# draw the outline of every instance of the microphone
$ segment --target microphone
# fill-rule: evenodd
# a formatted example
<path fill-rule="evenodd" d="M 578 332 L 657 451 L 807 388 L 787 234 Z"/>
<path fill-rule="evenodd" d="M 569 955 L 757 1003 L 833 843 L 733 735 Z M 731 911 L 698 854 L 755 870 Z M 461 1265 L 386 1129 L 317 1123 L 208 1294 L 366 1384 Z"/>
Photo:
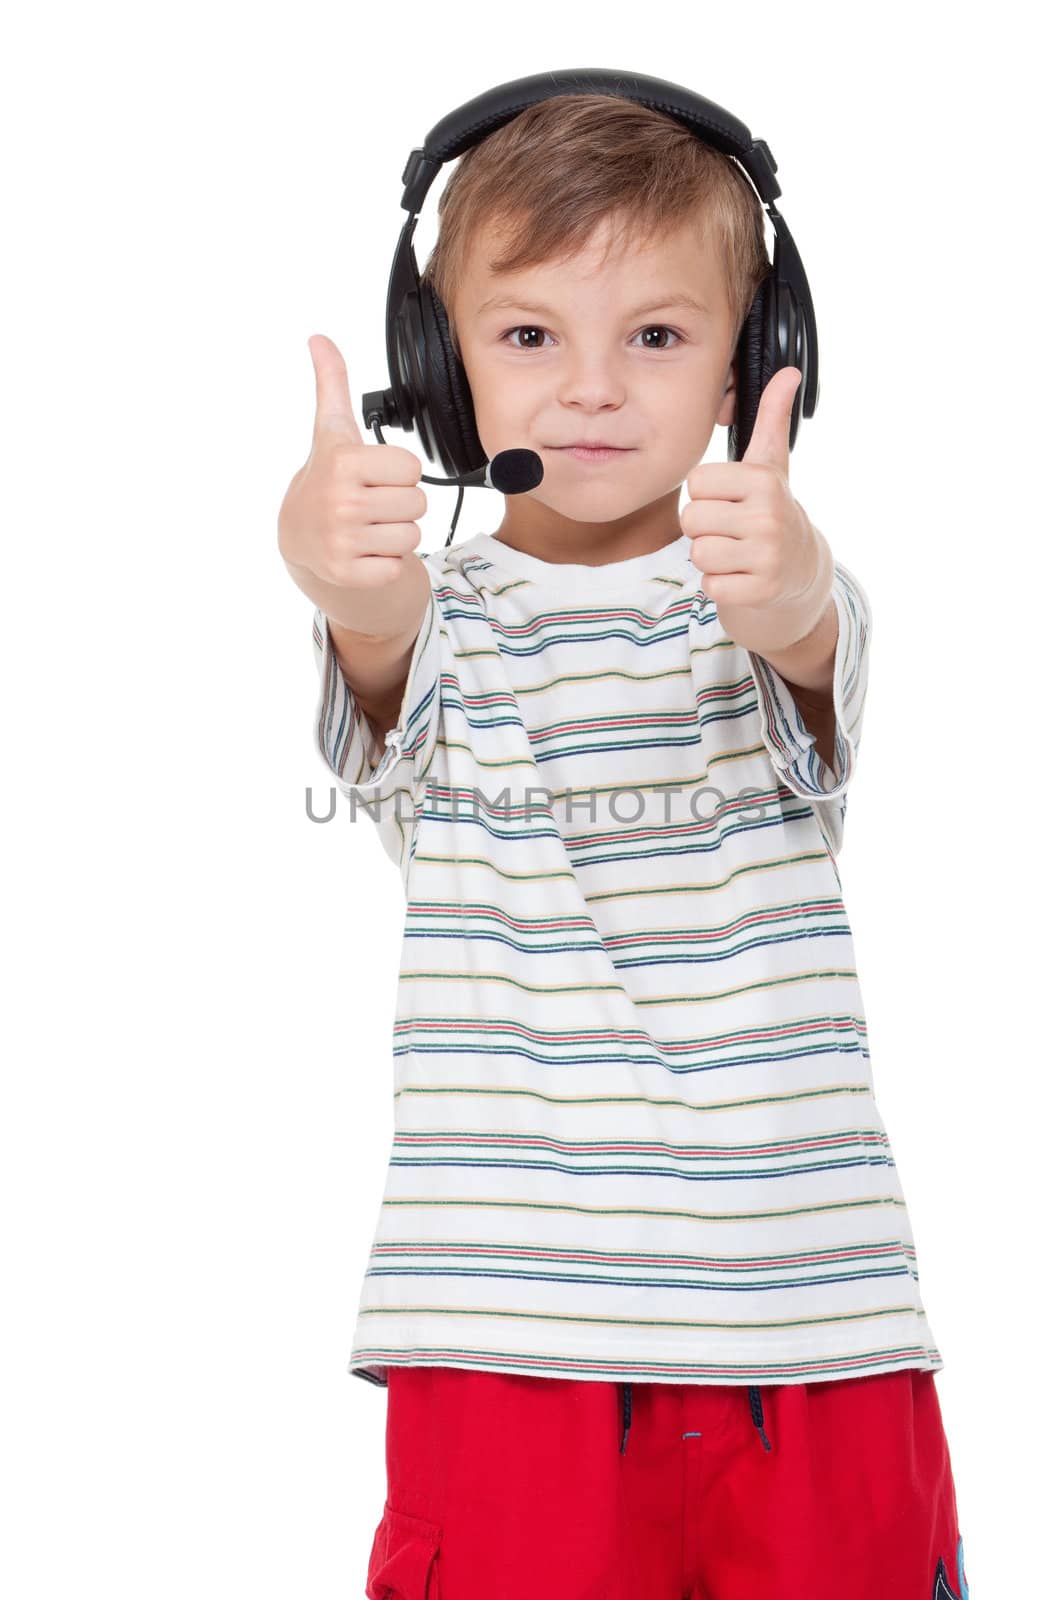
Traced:
<path fill-rule="evenodd" d="M 529 492 L 542 482 L 544 470 L 541 458 L 535 451 L 523 448 L 512 448 L 498 453 L 482 467 L 471 472 L 454 477 L 422 475 L 420 481 L 443 486 L 496 488 L 505 495 Z M 395 423 L 398 419 L 391 391 L 369 391 L 362 396 L 363 420 L 373 431 L 378 443 L 385 444 L 381 425 Z M 463 498 L 459 495 L 458 506 Z"/>
<path fill-rule="evenodd" d="M 493 487 L 506 495 L 526 493 L 536 487 L 543 481 L 544 471 L 542 459 L 535 451 L 524 448 L 512 448 L 498 453 L 479 469 L 454 477 L 441 477 L 422 474 L 419 481 L 444 486 L 455 486 L 459 490 L 454 514 L 445 544 L 448 548 L 453 538 L 466 487 Z M 393 424 L 397 419 L 390 391 L 375 391 L 363 395 L 363 420 L 372 430 L 379 444 L 385 444 L 382 427 L 385 421 Z"/>
<path fill-rule="evenodd" d="M 438 477 L 422 474 L 420 481 L 444 486 L 479 487 L 495 488 L 507 496 L 529 492 L 541 483 L 544 475 L 542 459 L 535 451 L 524 448 L 511 448 L 500 452 L 481 468 L 456 477 Z"/>

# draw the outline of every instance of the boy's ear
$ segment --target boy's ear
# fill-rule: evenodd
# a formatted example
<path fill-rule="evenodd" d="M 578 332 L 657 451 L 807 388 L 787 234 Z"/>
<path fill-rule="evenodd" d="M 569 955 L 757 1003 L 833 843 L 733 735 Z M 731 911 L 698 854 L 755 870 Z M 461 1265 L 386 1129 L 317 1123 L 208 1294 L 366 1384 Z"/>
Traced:
<path fill-rule="evenodd" d="M 723 394 L 716 419 L 718 425 L 731 426 L 736 420 L 737 386 L 737 362 L 731 364 L 728 375 L 727 386 Z"/>

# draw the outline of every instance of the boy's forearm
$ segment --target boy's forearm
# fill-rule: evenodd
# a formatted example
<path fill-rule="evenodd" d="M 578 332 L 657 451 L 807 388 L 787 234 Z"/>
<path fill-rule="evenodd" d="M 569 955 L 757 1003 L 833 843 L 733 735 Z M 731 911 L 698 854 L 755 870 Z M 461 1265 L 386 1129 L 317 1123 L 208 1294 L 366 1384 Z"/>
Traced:
<path fill-rule="evenodd" d="M 395 581 L 380 588 L 354 589 L 334 585 L 319 578 L 308 569 L 285 560 L 285 565 L 294 582 L 329 619 L 347 632 L 373 642 L 385 642 L 408 632 L 414 618 L 422 620 L 430 586 L 422 557 L 414 551 L 401 558 L 403 568 Z"/>
<path fill-rule="evenodd" d="M 783 649 L 762 650 L 758 652 L 787 682 L 796 693 L 803 692 L 813 703 L 817 698 L 831 702 L 839 626 L 836 605 L 830 595 L 818 620 L 807 635 Z"/>
<path fill-rule="evenodd" d="M 422 559 L 413 552 L 403 558 L 404 570 L 396 581 L 380 590 L 354 592 L 323 582 L 307 570 L 286 562 L 294 581 L 325 614 L 330 637 L 342 675 L 356 697 L 362 710 L 380 737 L 397 723 L 412 658 L 412 651 L 430 601 L 430 582 Z"/>

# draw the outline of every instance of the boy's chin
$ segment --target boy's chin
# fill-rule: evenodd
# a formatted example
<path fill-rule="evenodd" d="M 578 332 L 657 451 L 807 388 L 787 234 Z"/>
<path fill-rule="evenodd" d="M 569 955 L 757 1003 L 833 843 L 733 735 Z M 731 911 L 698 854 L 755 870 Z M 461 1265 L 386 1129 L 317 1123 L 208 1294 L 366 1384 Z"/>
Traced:
<path fill-rule="evenodd" d="M 585 525 L 602 525 L 622 522 L 650 509 L 671 495 L 678 496 L 682 483 L 663 489 L 647 486 L 643 492 L 628 485 L 612 494 L 600 483 L 578 491 L 543 492 L 543 485 L 525 495 L 507 497 L 507 504 L 518 516 L 521 503 L 534 502 L 534 510 L 528 505 L 528 511 L 539 521 L 552 517 L 562 522 Z"/>

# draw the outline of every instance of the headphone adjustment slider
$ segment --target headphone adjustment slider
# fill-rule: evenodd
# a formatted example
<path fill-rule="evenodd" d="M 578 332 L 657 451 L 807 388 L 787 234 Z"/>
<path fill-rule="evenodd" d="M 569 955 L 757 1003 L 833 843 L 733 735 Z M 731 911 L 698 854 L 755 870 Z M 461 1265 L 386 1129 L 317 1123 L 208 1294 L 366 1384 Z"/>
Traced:
<path fill-rule="evenodd" d="M 766 141 L 760 138 L 755 138 L 741 159 L 763 201 L 769 202 L 781 196 L 781 187 L 774 175 L 777 169 L 777 163 Z"/>
<path fill-rule="evenodd" d="M 404 189 L 400 204 L 403 208 L 416 215 L 420 213 L 429 187 L 443 164 L 438 158 L 427 157 L 423 148 L 417 147 L 410 152 L 402 174 Z"/>

